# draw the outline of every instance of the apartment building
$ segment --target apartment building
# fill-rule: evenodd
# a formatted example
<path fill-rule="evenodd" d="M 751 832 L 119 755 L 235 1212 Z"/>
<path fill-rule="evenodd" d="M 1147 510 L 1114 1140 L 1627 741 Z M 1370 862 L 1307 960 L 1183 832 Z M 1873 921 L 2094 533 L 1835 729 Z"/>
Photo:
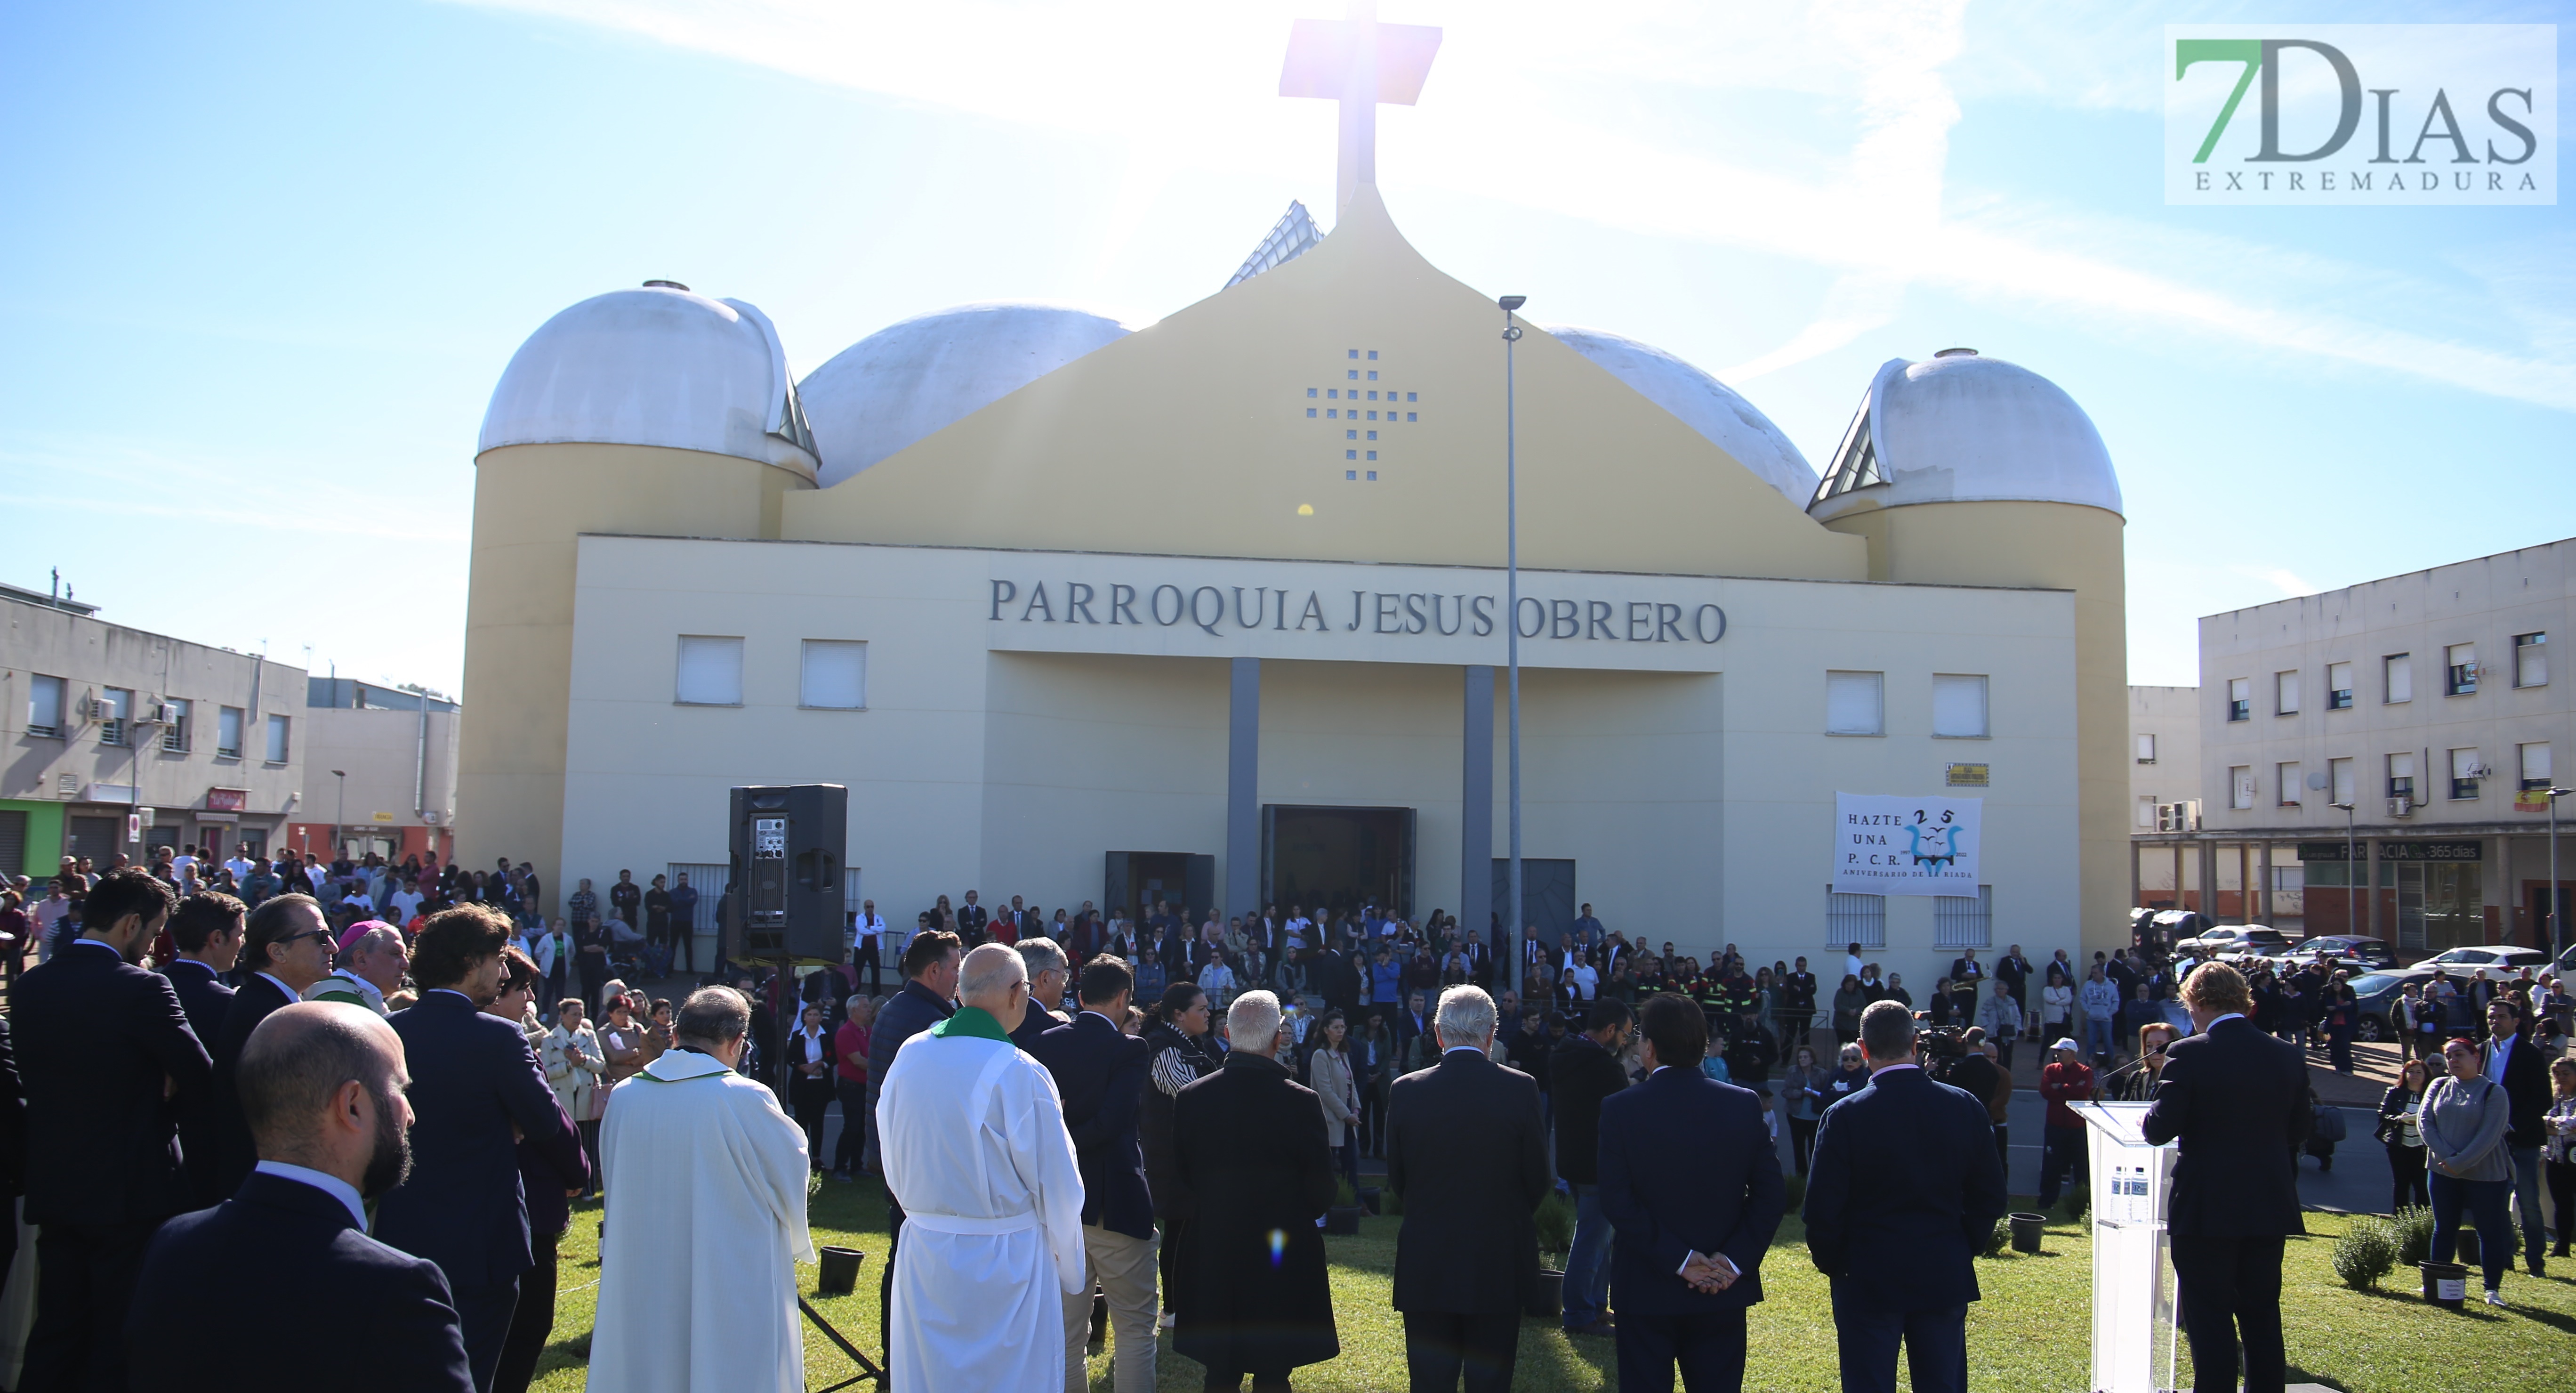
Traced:
<path fill-rule="evenodd" d="M 2542 942 L 2553 881 L 2550 832 L 2554 762 L 2576 742 L 2576 677 L 2552 660 L 2552 636 L 2566 644 L 2576 583 L 2576 538 L 2201 619 L 2197 824 L 2133 832 L 2133 882 L 2166 864 L 2220 917 L 2387 938 L 2410 953 L 2474 942 Z M 2576 882 L 2576 849 L 2562 844 L 2554 884 L 2562 917 Z"/>

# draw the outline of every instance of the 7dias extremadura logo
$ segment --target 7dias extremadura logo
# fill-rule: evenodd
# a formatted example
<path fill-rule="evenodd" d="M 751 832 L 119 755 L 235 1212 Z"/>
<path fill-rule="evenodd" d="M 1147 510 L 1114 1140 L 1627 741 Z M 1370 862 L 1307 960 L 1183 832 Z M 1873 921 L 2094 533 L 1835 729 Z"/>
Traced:
<path fill-rule="evenodd" d="M 2556 30 L 2554 25 L 2182 25 L 2166 28 L 2164 186 L 2167 203 L 2332 206 L 2556 204 Z"/>

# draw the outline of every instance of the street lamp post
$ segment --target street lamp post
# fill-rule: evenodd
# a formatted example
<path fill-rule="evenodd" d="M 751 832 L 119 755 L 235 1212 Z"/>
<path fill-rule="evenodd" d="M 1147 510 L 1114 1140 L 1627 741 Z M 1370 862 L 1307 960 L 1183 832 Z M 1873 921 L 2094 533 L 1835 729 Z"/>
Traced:
<path fill-rule="evenodd" d="M 340 857 L 340 844 L 345 835 L 345 785 L 346 771 L 335 769 L 330 771 L 337 781 L 338 800 L 335 812 L 336 821 L 329 847 L 336 862 Z"/>
<path fill-rule="evenodd" d="M 2354 865 L 2356 841 L 2354 827 L 2356 802 L 2337 802 L 2329 805 L 2347 813 L 2347 856 L 2345 873 L 2347 896 L 2347 933 L 2357 933 L 2357 918 L 2354 910 L 2355 874 Z"/>
<path fill-rule="evenodd" d="M 1528 927 L 1524 918 L 1521 753 L 1520 671 L 1517 624 L 1517 536 L 1515 348 L 1524 331 L 1514 320 L 1515 312 L 1526 303 L 1525 295 L 1504 295 L 1498 302 L 1505 315 L 1506 370 L 1507 642 L 1508 692 L 1508 783 L 1509 858 L 1508 875 L 1509 932 L 1526 962 L 1530 950 L 1521 937 Z M 1508 983 L 1518 977 L 1517 968 L 1507 967 L 1503 979 Z"/>

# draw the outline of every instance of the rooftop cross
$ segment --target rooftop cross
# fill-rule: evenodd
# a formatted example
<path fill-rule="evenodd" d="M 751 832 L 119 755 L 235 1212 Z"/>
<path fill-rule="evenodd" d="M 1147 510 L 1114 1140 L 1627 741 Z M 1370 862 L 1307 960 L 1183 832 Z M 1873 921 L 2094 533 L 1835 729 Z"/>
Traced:
<path fill-rule="evenodd" d="M 1442 35 L 1438 27 L 1379 23 L 1375 16 L 1375 0 L 1351 0 L 1345 20 L 1295 20 L 1279 90 L 1281 96 L 1333 99 L 1340 103 L 1336 220 L 1345 215 L 1356 188 L 1375 185 L 1375 106 L 1380 103 L 1415 104 Z"/>

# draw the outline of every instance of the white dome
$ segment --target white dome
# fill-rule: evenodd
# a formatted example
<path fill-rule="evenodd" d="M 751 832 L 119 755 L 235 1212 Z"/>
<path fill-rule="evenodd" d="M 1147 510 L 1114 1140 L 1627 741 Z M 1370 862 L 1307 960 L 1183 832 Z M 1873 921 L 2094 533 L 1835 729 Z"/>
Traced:
<path fill-rule="evenodd" d="M 2123 513 L 2122 493 L 2111 460 L 2093 422 L 2062 388 L 2025 368 L 1969 350 L 1950 350 L 1928 361 L 1891 360 L 1881 367 L 1816 504 L 1829 515 L 1832 501 L 1858 488 L 1885 485 L 1873 498 L 1884 507 L 1927 502 L 2020 500 L 2078 504 Z"/>
<path fill-rule="evenodd" d="M 747 302 L 711 299 L 677 286 L 660 284 L 594 296 L 554 315 L 521 346 L 500 378 L 481 429 L 478 452 L 518 444 L 597 443 L 655 446 L 731 456 L 784 467 L 810 478 L 817 464 L 777 333 L 764 314 Z"/>
<path fill-rule="evenodd" d="M 1072 307 L 1024 302 L 993 302 L 960 306 L 904 320 L 864 338 L 810 373 L 799 386 L 821 457 L 820 484 L 829 488 L 1065 364 L 1132 332 L 1115 320 Z"/>
<path fill-rule="evenodd" d="M 1600 366 L 1712 442 L 1803 509 L 1817 488 L 1817 474 L 1790 440 L 1754 406 L 1716 378 L 1661 349 L 1604 331 L 1570 326 L 1550 326 L 1545 331 Z"/>

